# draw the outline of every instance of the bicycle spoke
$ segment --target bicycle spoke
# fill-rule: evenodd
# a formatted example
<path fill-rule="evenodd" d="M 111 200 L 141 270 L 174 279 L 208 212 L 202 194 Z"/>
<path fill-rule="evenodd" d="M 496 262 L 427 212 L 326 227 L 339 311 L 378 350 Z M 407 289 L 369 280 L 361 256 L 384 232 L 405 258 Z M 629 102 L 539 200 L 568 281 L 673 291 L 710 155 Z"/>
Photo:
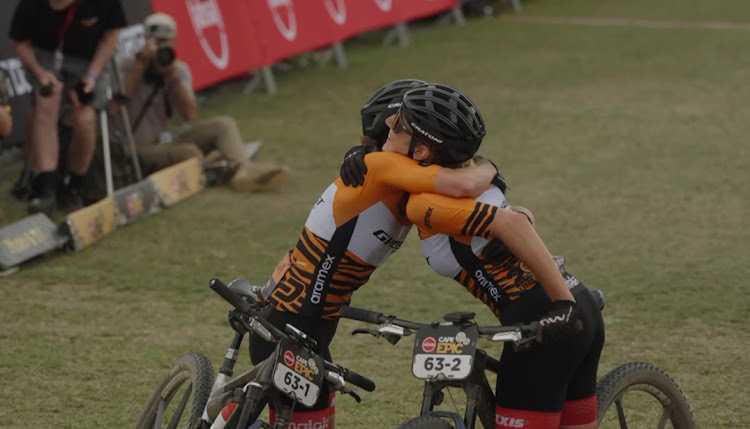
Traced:
<path fill-rule="evenodd" d="M 168 429 L 176 429 L 177 426 L 184 410 L 189 398 L 192 391 L 192 382 L 188 384 L 188 385 L 173 415 L 167 428 Z"/>
<path fill-rule="evenodd" d="M 621 396 L 615 400 L 615 403 L 617 411 L 618 416 L 618 420 L 620 424 L 620 429 L 628 429 L 628 425 L 626 419 L 624 409 L 622 402 L 622 396 Z"/>

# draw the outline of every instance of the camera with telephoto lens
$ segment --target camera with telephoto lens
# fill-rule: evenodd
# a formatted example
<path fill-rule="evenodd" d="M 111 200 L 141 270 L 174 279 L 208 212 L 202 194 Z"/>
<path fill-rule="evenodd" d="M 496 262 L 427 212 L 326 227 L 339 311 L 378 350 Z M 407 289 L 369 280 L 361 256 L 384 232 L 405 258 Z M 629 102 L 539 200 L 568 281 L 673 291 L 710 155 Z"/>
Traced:
<path fill-rule="evenodd" d="M 172 64 L 176 58 L 176 54 L 174 49 L 168 44 L 158 44 L 155 54 L 155 58 L 156 62 L 159 66 L 164 67 L 168 66 Z"/>

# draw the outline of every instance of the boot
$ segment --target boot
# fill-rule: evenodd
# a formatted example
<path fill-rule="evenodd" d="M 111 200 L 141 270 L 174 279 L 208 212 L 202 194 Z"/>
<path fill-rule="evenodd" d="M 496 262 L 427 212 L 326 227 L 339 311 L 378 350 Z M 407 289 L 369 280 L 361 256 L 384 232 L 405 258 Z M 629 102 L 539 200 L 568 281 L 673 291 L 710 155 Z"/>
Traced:
<path fill-rule="evenodd" d="M 235 190 L 243 192 L 254 192 L 277 189 L 284 183 L 288 181 L 291 174 L 289 168 L 284 166 L 276 166 L 251 162 L 246 162 L 239 165 L 231 181 L 231 185 Z"/>
<path fill-rule="evenodd" d="M 57 181 L 57 171 L 51 172 L 42 172 L 37 174 L 32 181 L 32 194 L 27 207 L 27 211 L 31 214 L 42 212 L 52 219 L 56 212 L 57 201 L 56 197 Z"/>
<path fill-rule="evenodd" d="M 83 189 L 85 177 L 80 175 L 70 174 L 60 191 L 59 200 L 60 205 L 68 212 L 72 212 L 80 209 L 84 207 L 83 196 Z"/>
<path fill-rule="evenodd" d="M 31 174 L 30 167 L 24 166 L 17 180 L 14 184 L 11 190 L 12 195 L 19 200 L 23 201 L 27 201 L 32 193 L 31 178 Z"/>

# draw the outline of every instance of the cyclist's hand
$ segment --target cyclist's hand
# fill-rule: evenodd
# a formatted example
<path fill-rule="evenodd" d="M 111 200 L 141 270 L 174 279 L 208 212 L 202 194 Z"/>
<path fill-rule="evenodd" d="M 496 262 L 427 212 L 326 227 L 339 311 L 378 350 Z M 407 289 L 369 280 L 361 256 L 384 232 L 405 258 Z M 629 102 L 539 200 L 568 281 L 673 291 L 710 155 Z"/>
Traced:
<path fill-rule="evenodd" d="M 348 150 L 346 154 L 340 170 L 340 175 L 344 184 L 348 186 L 358 187 L 364 183 L 367 167 L 364 161 L 364 155 L 377 150 L 376 145 L 357 145 Z"/>
<path fill-rule="evenodd" d="M 552 302 L 552 309 L 538 321 L 541 327 L 538 336 L 538 341 L 545 343 L 548 342 L 559 342 L 567 339 L 576 333 L 582 331 L 582 323 L 579 318 L 576 302 L 567 300 L 557 300 Z"/>
<path fill-rule="evenodd" d="M 521 206 L 511 206 L 511 210 L 525 215 L 528 219 L 531 224 L 534 225 L 535 223 L 535 219 L 532 212 L 526 208 Z"/>
<path fill-rule="evenodd" d="M 485 158 L 480 155 L 475 155 L 473 159 L 477 163 L 484 161 L 491 163 L 496 170 L 496 174 L 491 181 L 491 184 L 495 185 L 498 188 L 505 194 L 507 190 L 507 182 L 503 175 L 500 171 L 496 164 L 490 160 Z"/>

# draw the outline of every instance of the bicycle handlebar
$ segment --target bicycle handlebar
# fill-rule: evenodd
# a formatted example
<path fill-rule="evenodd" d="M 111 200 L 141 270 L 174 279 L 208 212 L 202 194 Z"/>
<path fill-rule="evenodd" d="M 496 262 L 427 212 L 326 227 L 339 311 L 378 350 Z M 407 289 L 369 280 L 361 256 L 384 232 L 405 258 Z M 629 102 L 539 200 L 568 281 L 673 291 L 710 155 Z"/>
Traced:
<path fill-rule="evenodd" d="M 340 374 L 343 378 L 346 381 L 361 388 L 366 391 L 371 392 L 375 390 L 376 386 L 375 382 L 366 377 L 359 374 L 352 370 L 328 361 L 325 361 L 325 369 L 330 372 Z"/>
<path fill-rule="evenodd" d="M 259 310 L 241 297 L 220 280 L 216 278 L 212 278 L 209 283 L 209 287 L 235 308 L 239 311 L 250 316 L 256 321 L 269 331 L 276 341 L 280 339 L 288 336 L 269 322 L 264 318 L 259 316 Z M 352 370 L 328 361 L 324 360 L 326 370 L 341 375 L 345 381 L 357 386 L 369 392 L 375 391 L 376 386 L 374 382 L 368 378 L 359 374 Z"/>
<path fill-rule="evenodd" d="M 343 306 L 340 311 L 341 317 L 373 324 L 380 324 L 387 323 L 415 330 L 426 327 L 434 326 L 436 323 L 424 322 L 418 322 L 404 319 L 374 311 L 365 309 L 347 306 Z M 477 325 L 478 331 L 480 335 L 492 335 L 502 333 L 519 332 L 529 337 L 534 336 L 539 332 L 540 326 L 539 322 L 532 322 L 528 324 L 511 325 L 507 326 L 497 325 L 483 326 Z"/>

